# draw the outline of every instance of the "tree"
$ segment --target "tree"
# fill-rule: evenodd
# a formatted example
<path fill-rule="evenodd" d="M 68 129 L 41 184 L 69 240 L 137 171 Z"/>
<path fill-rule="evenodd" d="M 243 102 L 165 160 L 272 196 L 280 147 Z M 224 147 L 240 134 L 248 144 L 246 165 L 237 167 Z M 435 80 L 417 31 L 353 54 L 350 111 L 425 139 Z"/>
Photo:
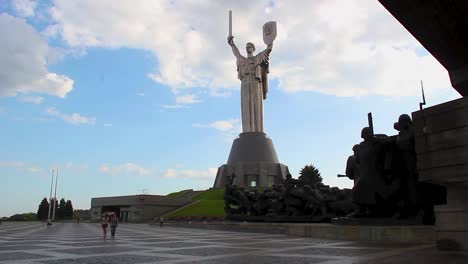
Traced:
<path fill-rule="evenodd" d="M 57 218 L 58 219 L 64 219 L 65 215 L 66 202 L 64 198 L 61 198 L 58 205 L 57 212 L 56 211 L 57 215 L 56 214 Z"/>
<path fill-rule="evenodd" d="M 74 210 L 74 217 L 78 217 L 82 220 L 90 220 L 91 217 L 90 210 L 89 210 L 78 209 Z"/>
<path fill-rule="evenodd" d="M 73 206 L 71 200 L 67 200 L 65 205 L 64 212 L 64 218 L 68 219 L 72 219 L 73 215 Z"/>
<path fill-rule="evenodd" d="M 9 221 L 28 221 L 35 220 L 37 219 L 37 215 L 34 213 L 23 213 L 21 214 L 17 214 L 10 216 Z"/>
<path fill-rule="evenodd" d="M 37 215 L 38 219 L 41 220 L 47 220 L 48 216 L 48 212 L 49 204 L 47 198 L 43 198 L 43 199 L 40 204 L 38 208 Z"/>
<path fill-rule="evenodd" d="M 306 184 L 312 187 L 316 187 L 316 188 L 324 186 L 322 182 L 322 178 L 318 169 L 312 165 L 306 165 L 305 167 L 301 169 L 300 173 L 300 177 L 297 179 L 301 182 L 300 183 L 305 185 Z"/>

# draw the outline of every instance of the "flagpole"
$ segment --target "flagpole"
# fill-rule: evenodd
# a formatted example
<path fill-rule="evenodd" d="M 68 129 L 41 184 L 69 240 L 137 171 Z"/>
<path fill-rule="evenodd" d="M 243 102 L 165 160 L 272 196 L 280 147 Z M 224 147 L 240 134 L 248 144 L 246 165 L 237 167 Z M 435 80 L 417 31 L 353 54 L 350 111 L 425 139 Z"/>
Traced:
<path fill-rule="evenodd" d="M 51 215 L 52 199 L 52 190 L 53 186 L 54 174 L 54 168 L 52 171 L 51 185 L 50 190 L 49 201 L 48 218 L 49 221 L 51 219 Z"/>
<path fill-rule="evenodd" d="M 55 212 L 57 200 L 56 195 L 57 191 L 57 187 L 58 173 L 58 169 L 57 167 L 57 171 L 55 179 L 56 180 L 55 182 L 55 186 L 54 201 L 53 212 L 52 217 L 52 221 L 56 220 L 55 219 Z"/>

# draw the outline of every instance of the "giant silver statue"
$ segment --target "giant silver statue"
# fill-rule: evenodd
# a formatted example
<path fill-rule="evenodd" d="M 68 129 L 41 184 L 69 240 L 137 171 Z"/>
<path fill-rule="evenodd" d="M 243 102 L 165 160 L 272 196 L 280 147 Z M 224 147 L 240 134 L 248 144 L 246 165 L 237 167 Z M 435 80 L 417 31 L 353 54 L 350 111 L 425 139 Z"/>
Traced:
<path fill-rule="evenodd" d="M 254 43 L 248 42 L 246 46 L 247 57 L 243 56 L 239 51 L 233 40 L 232 31 L 232 14 L 230 11 L 229 16 L 229 30 L 228 43 L 231 47 L 237 61 L 237 65 L 238 77 L 241 81 L 241 112 L 243 132 L 263 132 L 263 101 L 266 97 L 268 90 L 268 84 L 267 75 L 269 71 L 268 62 L 269 64 L 269 55 L 272 49 L 273 42 L 276 36 L 276 22 L 268 22 L 263 27 L 263 38 L 267 48 L 254 56 L 255 48 Z"/>
<path fill-rule="evenodd" d="M 243 57 L 234 43 L 232 33 L 232 13 L 230 10 L 229 15 L 229 34 L 227 40 L 236 58 L 237 65 L 238 77 L 241 81 L 241 106 L 242 132 L 233 142 L 227 163 L 219 167 L 215 181 L 213 185 L 214 188 L 221 188 L 230 182 L 229 177 L 234 172 L 237 176 L 232 183 L 236 185 L 240 188 L 263 187 L 271 187 L 272 185 L 281 183 L 289 172 L 288 167 L 280 163 L 271 138 L 268 138 L 264 130 L 263 121 L 263 101 L 266 97 L 268 92 L 268 83 L 267 76 L 269 69 L 269 55 L 272 49 L 273 42 L 276 37 L 276 22 L 268 22 L 263 25 L 263 40 L 267 47 L 265 50 L 255 55 L 255 45 L 249 42 L 246 46 L 247 55 Z"/>

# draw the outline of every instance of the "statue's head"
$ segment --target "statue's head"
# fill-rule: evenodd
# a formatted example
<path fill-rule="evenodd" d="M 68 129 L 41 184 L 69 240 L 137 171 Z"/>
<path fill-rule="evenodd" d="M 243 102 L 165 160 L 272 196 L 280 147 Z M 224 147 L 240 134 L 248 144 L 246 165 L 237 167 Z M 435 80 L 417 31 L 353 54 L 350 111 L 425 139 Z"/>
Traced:
<path fill-rule="evenodd" d="M 412 125 L 411 117 L 410 116 L 406 114 L 401 114 L 398 120 L 398 122 L 394 123 L 394 128 L 399 131 L 403 130 L 403 129 L 408 127 Z"/>
<path fill-rule="evenodd" d="M 246 45 L 246 52 L 249 54 L 253 54 L 251 53 L 255 52 L 255 45 L 253 43 L 249 42 Z"/>
<path fill-rule="evenodd" d="M 361 132 L 361 138 L 365 140 L 365 141 L 371 139 L 373 136 L 373 134 L 370 128 L 368 127 L 364 127 Z"/>
<path fill-rule="evenodd" d="M 355 144 L 352 149 L 355 155 L 357 155 L 357 154 L 359 151 L 360 145 L 359 144 Z"/>

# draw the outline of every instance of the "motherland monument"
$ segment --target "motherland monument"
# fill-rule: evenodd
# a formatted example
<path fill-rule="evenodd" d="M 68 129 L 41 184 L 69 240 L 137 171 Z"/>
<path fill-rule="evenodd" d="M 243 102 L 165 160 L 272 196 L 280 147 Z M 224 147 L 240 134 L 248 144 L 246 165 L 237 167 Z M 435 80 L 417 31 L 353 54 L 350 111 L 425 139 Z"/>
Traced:
<path fill-rule="evenodd" d="M 241 107 L 242 133 L 234 140 L 227 163 L 219 167 L 213 188 L 220 188 L 224 187 L 226 183 L 230 182 L 229 177 L 234 177 L 232 180 L 234 184 L 240 187 L 269 187 L 282 181 L 289 172 L 287 167 L 279 162 L 272 140 L 264 133 L 263 122 L 263 102 L 267 97 L 268 90 L 269 56 L 272 50 L 273 42 L 276 37 L 276 22 L 268 22 L 263 25 L 263 39 L 268 48 L 254 55 L 255 45 L 249 41 L 246 45 L 246 50 L 247 56 L 242 55 L 234 42 L 232 32 L 232 12 L 229 10 L 229 35 L 227 39 L 229 44 L 236 59 L 238 77 L 241 81 Z"/>

